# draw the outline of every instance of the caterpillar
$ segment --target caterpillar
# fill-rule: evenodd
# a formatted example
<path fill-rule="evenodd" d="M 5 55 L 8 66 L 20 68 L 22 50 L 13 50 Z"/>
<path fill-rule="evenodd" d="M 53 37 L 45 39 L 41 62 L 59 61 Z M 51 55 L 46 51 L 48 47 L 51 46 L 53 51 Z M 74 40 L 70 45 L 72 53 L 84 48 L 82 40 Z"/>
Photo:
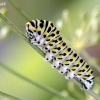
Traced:
<path fill-rule="evenodd" d="M 71 79 L 74 78 L 78 80 L 82 85 L 82 89 L 86 90 L 90 89 L 93 85 L 93 81 L 95 77 L 93 76 L 93 72 L 90 68 L 90 67 L 76 52 L 71 49 L 71 47 L 67 46 L 66 41 L 65 43 L 60 35 L 60 32 L 54 25 L 51 21 L 43 20 L 42 19 L 40 20 L 36 19 L 38 20 L 33 20 L 29 22 L 26 23 L 26 36 L 30 41 L 33 45 L 36 45 L 40 47 L 45 54 L 45 58 L 44 56 L 45 61 L 52 61 L 51 67 L 52 66 L 53 68 L 57 68 L 60 73 L 65 75 L 66 80 L 67 79 Z"/>

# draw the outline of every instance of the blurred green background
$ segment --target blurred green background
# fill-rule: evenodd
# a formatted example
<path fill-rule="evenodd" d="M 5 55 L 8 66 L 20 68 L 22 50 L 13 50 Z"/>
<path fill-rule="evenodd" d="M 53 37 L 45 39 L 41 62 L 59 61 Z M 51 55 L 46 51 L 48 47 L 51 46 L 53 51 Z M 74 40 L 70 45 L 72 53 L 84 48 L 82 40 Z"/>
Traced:
<path fill-rule="evenodd" d="M 4 62 L 4 63 L 23 75 L 45 86 L 48 86 L 53 88 L 59 91 L 63 91 L 65 90 L 69 95 L 78 100 L 82 99 L 82 95 L 87 100 L 88 100 L 89 96 L 87 93 L 85 93 L 76 86 L 72 81 L 66 80 L 65 81 L 64 75 L 59 74 L 57 70 L 56 69 L 52 69 L 49 63 L 43 61 L 43 58 L 28 44 L 13 31 L 11 29 L 10 35 L 0 41 L 0 61 Z M 74 29 L 78 28 L 80 24 L 79 17 L 79 12 L 82 8 L 88 11 L 88 15 L 92 11 L 94 7 L 100 4 L 100 0 L 13 0 L 14 3 L 19 6 L 19 8 L 25 12 L 31 19 L 41 19 L 50 20 L 55 23 L 56 23 L 57 20 L 61 18 L 63 9 L 68 9 L 70 13 L 70 17 L 73 28 Z M 0 91 L 4 91 L 5 92 L 22 98 L 26 100 L 53 100 L 54 95 L 49 93 L 42 90 L 37 87 L 31 85 L 31 84 L 24 81 L 20 79 L 1 68 L 0 69 Z M 0 4 L 2 2 L 6 2 L 7 15 L 5 16 L 23 32 L 25 32 L 25 24 L 27 21 L 20 15 L 18 11 L 16 11 L 12 5 L 7 1 L 9 0 L 0 0 Z M 97 58 L 100 62 L 100 43 L 97 44 L 86 49 L 91 56 Z M 2 27 L 6 25 L 4 22 L 0 27 Z M 1 97 L 1 100 L 6 100 L 5 98 Z M 0 8 L 4 7 L 4 6 L 0 6 Z M 100 74 L 97 74 L 98 77 Z"/>

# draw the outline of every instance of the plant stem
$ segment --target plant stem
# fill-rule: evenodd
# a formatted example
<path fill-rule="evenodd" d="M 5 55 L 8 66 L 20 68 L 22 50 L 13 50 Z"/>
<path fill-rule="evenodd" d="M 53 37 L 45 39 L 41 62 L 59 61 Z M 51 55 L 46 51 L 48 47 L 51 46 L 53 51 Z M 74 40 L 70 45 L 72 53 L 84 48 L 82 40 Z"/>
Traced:
<path fill-rule="evenodd" d="M 1 67 L 6 70 L 13 74 L 14 75 L 27 82 L 32 85 L 34 85 L 43 90 L 56 95 L 65 99 L 75 100 L 77 100 L 71 97 L 66 97 L 64 96 L 59 92 L 49 87 L 44 86 L 34 81 L 29 79 L 18 73 L 12 69 L 8 66 L 4 64 L 1 62 L 0 63 L 0 67 Z"/>
<path fill-rule="evenodd" d="M 31 19 L 18 7 L 12 0 L 9 0 L 9 1 L 18 12 L 28 21 Z"/>
<path fill-rule="evenodd" d="M 0 17 L 10 26 L 11 26 L 13 30 L 25 40 L 25 41 L 29 43 L 29 45 L 31 45 L 40 55 L 44 57 L 44 53 L 39 49 L 39 47 L 32 45 L 29 41 L 18 28 L 14 25 L 12 24 L 14 23 L 12 23 L 5 17 L 0 13 Z M 95 98 L 95 99 L 100 100 L 100 96 L 96 94 L 92 91 L 90 90 L 86 90 L 88 91 L 84 91 L 88 93 Z M 56 93 L 52 91 L 50 91 L 52 90 L 45 87 L 41 86 L 39 87 L 42 88 L 42 89 L 54 94 L 55 94 L 59 96 L 61 95 L 59 93 L 59 95 Z M 74 80 L 75 84 L 77 84 L 79 87 L 79 83 L 76 82 L 78 81 Z M 28 79 L 25 80 L 29 80 L 28 81 L 33 83 L 34 82 Z M 36 83 L 33 85 L 39 86 L 38 84 L 36 85 Z M 9 71 L 10 71 L 10 70 L 9 69 Z M 14 73 L 13 72 L 13 74 L 14 74 Z M 18 75 L 17 74 L 17 76 L 18 76 Z M 20 75 L 19 74 L 19 76 L 20 76 Z"/>
<path fill-rule="evenodd" d="M 18 98 L 9 94 L 5 93 L 1 91 L 0 90 L 0 95 L 11 99 L 12 100 L 24 100 L 19 98 Z"/>

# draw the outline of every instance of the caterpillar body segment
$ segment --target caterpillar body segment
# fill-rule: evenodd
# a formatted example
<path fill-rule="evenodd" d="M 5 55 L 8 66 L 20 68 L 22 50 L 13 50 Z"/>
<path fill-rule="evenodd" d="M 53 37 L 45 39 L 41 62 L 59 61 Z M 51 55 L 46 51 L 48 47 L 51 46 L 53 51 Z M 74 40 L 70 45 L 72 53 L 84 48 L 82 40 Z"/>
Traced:
<path fill-rule="evenodd" d="M 68 67 L 63 63 L 66 62 L 64 61 L 69 58 L 68 57 L 70 57 L 73 52 L 74 51 L 71 51 L 67 58 L 66 58 L 67 59 L 63 59 L 65 60 L 61 63 L 59 68 L 58 71 L 59 72 L 62 74 L 66 73 L 68 70 L 67 71 Z"/>
<path fill-rule="evenodd" d="M 53 58 L 52 67 L 57 68 L 59 67 L 66 57 L 68 57 L 71 52 L 72 52 L 71 48 L 67 46 L 64 50 L 61 51 L 58 55 Z"/>
<path fill-rule="evenodd" d="M 42 37 L 44 32 L 47 28 L 48 24 L 48 21 L 44 20 L 40 20 L 39 22 L 39 20 L 35 20 L 37 24 L 36 27 L 37 31 L 37 35 L 36 38 L 37 44 L 35 45 L 39 45 L 40 38 Z"/>
<path fill-rule="evenodd" d="M 71 79 L 75 77 L 75 74 L 84 63 L 85 63 L 81 57 L 78 57 L 72 66 L 68 69 L 68 73 L 66 73 L 65 78 L 67 79 Z"/>
<path fill-rule="evenodd" d="M 89 68 L 85 74 L 85 75 L 82 76 L 81 81 L 88 80 L 93 80 L 94 76 L 93 75 L 93 71 Z"/>
<path fill-rule="evenodd" d="M 50 34 L 54 28 L 53 25 L 53 24 L 54 23 L 50 22 L 49 21 L 48 26 L 46 30 L 45 29 L 41 37 L 38 42 L 38 45 L 43 45 L 43 44 L 45 40 Z"/>
<path fill-rule="evenodd" d="M 55 56 L 62 50 L 66 47 L 66 43 L 62 41 L 62 42 L 58 44 L 60 45 L 58 45 L 47 52 L 45 56 L 45 60 L 48 61 L 52 60 L 54 56 Z"/>
<path fill-rule="evenodd" d="M 75 78 L 76 78 L 80 81 L 82 77 L 90 67 L 87 63 L 84 62 L 82 66 L 75 74 Z"/>
<path fill-rule="evenodd" d="M 48 27 L 50 24 L 51 23 L 45 20 L 39 20 L 41 21 L 37 20 L 36 19 L 37 23 L 37 32 L 36 41 L 35 45 L 37 45 L 41 46 L 44 41 L 46 37 L 46 35 L 47 37 L 49 33 L 47 32 L 49 27 Z M 50 31 L 50 30 L 49 29 L 49 31 Z"/>
<path fill-rule="evenodd" d="M 73 51 L 71 54 L 70 52 L 70 54 L 62 63 L 62 64 L 59 69 L 59 72 L 63 74 L 66 72 L 68 72 L 68 70 L 78 57 L 77 53 Z"/>
<path fill-rule="evenodd" d="M 70 79 L 74 78 L 78 80 L 82 85 L 82 89 L 86 90 L 90 89 L 93 85 L 94 79 L 93 71 L 91 70 L 89 65 L 85 62 L 84 62 L 82 58 L 78 56 L 79 55 L 75 52 L 65 43 L 60 35 L 60 32 L 54 25 L 51 21 L 43 20 L 42 19 L 40 20 L 36 19 L 38 20 L 33 20 L 29 22 L 26 23 L 26 28 L 25 33 L 26 31 L 26 36 L 30 41 L 33 45 L 38 45 L 45 54 L 45 58 L 44 56 L 45 61 L 52 61 L 52 66 L 53 68 L 57 68 L 60 73 L 64 74 L 66 79 Z"/>
<path fill-rule="evenodd" d="M 46 52 L 51 49 L 57 45 L 62 42 L 62 37 L 59 35 L 51 41 L 45 46 L 41 49 L 45 52 Z"/>
<path fill-rule="evenodd" d="M 84 74 L 80 80 L 82 84 L 83 82 L 83 85 L 84 83 L 83 88 L 88 90 L 88 89 L 92 87 L 93 83 L 93 79 L 95 78 L 93 75 L 93 71 L 89 68 L 85 74 Z"/>
<path fill-rule="evenodd" d="M 51 32 L 51 34 L 49 34 L 47 38 L 45 40 L 42 46 L 42 48 L 47 45 L 50 41 L 56 38 L 59 34 L 59 32 L 55 26 L 54 28 Z"/>

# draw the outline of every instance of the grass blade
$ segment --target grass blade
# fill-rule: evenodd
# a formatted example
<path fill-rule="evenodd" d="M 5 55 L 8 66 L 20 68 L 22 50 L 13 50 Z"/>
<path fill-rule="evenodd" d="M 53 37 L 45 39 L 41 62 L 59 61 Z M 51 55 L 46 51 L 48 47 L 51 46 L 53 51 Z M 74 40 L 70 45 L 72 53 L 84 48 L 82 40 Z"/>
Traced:
<path fill-rule="evenodd" d="M 24 100 L 17 97 L 11 95 L 3 92 L 1 91 L 0 90 L 0 95 L 4 97 L 6 97 L 12 100 Z"/>
<path fill-rule="evenodd" d="M 12 0 L 9 0 L 9 1 L 18 12 L 28 21 L 31 19 L 18 7 Z"/>

